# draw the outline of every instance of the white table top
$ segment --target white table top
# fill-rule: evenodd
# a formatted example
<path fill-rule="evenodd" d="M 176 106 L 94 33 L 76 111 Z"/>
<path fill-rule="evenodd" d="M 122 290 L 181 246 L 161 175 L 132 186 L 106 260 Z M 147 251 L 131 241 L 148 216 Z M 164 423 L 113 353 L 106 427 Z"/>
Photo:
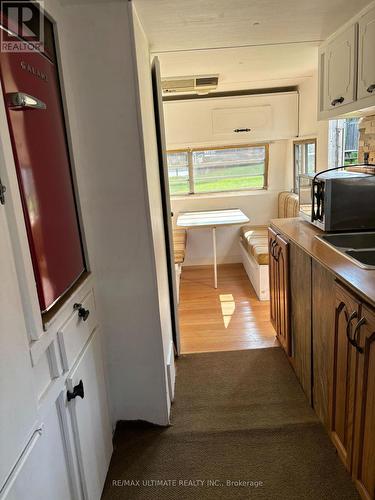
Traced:
<path fill-rule="evenodd" d="M 184 212 L 179 213 L 176 224 L 178 227 L 189 228 L 214 227 L 228 225 L 245 224 L 249 222 L 249 218 L 239 209 L 223 209 L 219 210 L 200 211 Z"/>

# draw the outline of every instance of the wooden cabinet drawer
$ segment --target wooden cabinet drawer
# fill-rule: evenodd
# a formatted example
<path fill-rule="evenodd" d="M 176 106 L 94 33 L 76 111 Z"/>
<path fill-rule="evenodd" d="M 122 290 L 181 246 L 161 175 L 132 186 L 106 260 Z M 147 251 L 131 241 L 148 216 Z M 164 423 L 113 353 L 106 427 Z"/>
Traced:
<path fill-rule="evenodd" d="M 68 371 L 72 366 L 98 323 L 95 306 L 95 300 L 93 290 L 91 290 L 82 301 L 81 304 L 85 311 L 90 311 L 87 319 L 80 316 L 78 308 L 74 309 L 70 317 L 58 331 L 58 336 L 62 359 L 63 367 L 64 371 Z"/>

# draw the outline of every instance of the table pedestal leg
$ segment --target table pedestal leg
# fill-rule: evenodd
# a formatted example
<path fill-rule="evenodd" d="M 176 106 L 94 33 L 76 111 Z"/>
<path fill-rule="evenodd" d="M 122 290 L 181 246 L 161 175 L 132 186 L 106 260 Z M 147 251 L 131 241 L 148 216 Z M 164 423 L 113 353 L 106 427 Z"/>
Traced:
<path fill-rule="evenodd" d="M 213 248 L 214 266 L 214 286 L 216 290 L 217 288 L 217 262 L 216 243 L 216 229 L 214 226 L 212 229 Z"/>

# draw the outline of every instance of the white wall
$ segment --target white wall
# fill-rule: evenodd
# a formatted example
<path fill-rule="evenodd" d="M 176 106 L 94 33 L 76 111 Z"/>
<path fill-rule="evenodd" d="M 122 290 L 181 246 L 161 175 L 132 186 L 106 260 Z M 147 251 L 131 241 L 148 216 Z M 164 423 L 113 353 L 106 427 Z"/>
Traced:
<path fill-rule="evenodd" d="M 214 195 L 194 195 L 172 198 L 172 209 L 174 213 L 174 224 L 179 212 L 183 211 L 228 208 L 240 208 L 249 218 L 252 225 L 266 225 L 273 218 L 277 217 L 277 205 L 278 193 L 288 188 L 286 181 L 286 158 L 289 141 L 283 140 L 270 143 L 269 174 L 269 190 L 250 191 L 243 193 L 238 193 Z M 212 263 L 212 243 L 210 230 L 202 229 L 188 231 L 188 238 L 185 265 L 203 265 Z M 242 262 L 238 241 L 239 226 L 220 228 L 217 232 L 217 250 L 219 263 L 225 263 Z"/>
<path fill-rule="evenodd" d="M 58 22 L 58 26 L 64 82 L 78 185 L 90 263 L 96 278 L 98 307 L 100 311 L 107 354 L 110 396 L 113 421 L 121 419 L 142 419 L 161 424 L 168 424 L 169 402 L 167 392 L 158 289 L 148 194 L 146 183 L 144 154 L 139 119 L 139 103 L 136 85 L 136 72 L 129 4 L 121 0 L 105 2 L 90 1 L 70 3 L 46 0 L 45 8 Z"/>

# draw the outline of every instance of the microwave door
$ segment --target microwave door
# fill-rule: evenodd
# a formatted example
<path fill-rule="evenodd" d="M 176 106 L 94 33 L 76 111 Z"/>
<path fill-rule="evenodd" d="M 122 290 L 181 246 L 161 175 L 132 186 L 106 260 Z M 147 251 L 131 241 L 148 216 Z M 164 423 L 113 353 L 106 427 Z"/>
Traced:
<path fill-rule="evenodd" d="M 53 305 L 60 296 L 65 293 L 85 270 L 85 266 L 75 200 L 64 125 L 59 85 L 55 65 L 48 59 L 37 52 L 20 54 L 14 53 L 1 53 L 0 59 L 1 77 L 14 156 L 30 249 L 41 310 L 45 311 Z"/>

